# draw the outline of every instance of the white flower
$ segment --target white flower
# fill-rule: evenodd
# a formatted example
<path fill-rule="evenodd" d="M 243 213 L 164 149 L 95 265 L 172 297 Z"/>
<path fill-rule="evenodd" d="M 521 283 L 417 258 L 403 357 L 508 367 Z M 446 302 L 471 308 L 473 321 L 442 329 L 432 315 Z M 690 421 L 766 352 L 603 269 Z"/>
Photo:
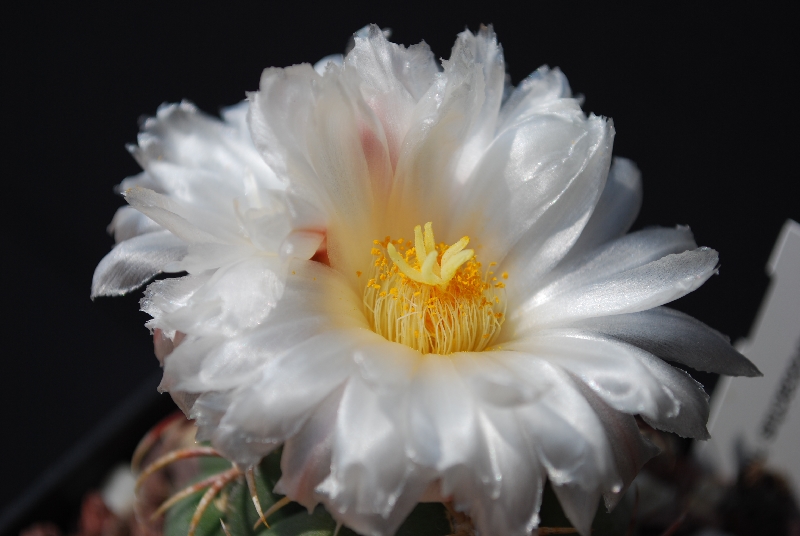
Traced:
<path fill-rule="evenodd" d="M 128 292 L 162 269 L 190 273 L 149 285 L 142 308 L 153 316 L 150 327 L 187 335 L 165 361 L 163 387 L 178 395 L 200 427 L 199 435 L 240 465 L 249 466 L 284 444 L 279 492 L 311 508 L 321 500 L 335 517 L 363 534 L 392 534 L 419 500 L 444 497 L 473 518 L 483 534 L 526 534 L 537 526 L 543 479 L 549 478 L 569 519 L 586 535 L 601 496 L 611 508 L 655 448 L 640 436 L 633 414 L 655 427 L 689 437 L 706 438 L 707 398 L 700 385 L 663 359 L 706 371 L 752 376 L 759 373 L 723 336 L 688 316 L 659 306 L 693 291 L 717 270 L 717 252 L 697 247 L 688 228 L 651 228 L 625 235 L 638 211 L 641 195 L 639 171 L 629 160 L 611 158 L 613 128 L 605 118 L 583 114 L 560 70 L 542 67 L 514 89 L 507 85 L 502 52 L 491 29 L 461 33 L 442 72 L 425 43 L 405 49 L 391 43 L 373 26 L 342 61 L 264 70 L 259 92 L 250 95 L 249 130 L 267 166 L 258 161 L 241 125 L 242 107 L 218 123 L 183 105 L 160 110 L 158 118 L 147 123 L 136 153 L 146 172 L 133 180 L 125 199 L 151 221 L 123 208 L 111 226 L 121 241 L 97 269 L 94 294 Z"/>
<path fill-rule="evenodd" d="M 155 303 L 144 306 L 173 311 L 180 307 L 191 316 L 184 302 L 166 303 L 173 297 L 202 289 L 194 298 L 203 301 L 201 316 L 206 324 L 212 322 L 221 333 L 234 333 L 243 327 L 256 325 L 264 318 L 280 296 L 289 258 L 311 258 L 324 240 L 324 221 L 312 206 L 289 193 L 261 158 L 252 143 L 246 123 L 247 103 L 223 110 L 223 121 L 205 116 L 187 102 L 176 105 L 164 105 L 158 111 L 157 117 L 146 120 L 137 145 L 128 147 L 145 171 L 124 181 L 119 186 L 130 206 L 119 208 L 109 227 L 118 245 L 99 264 L 93 277 L 92 296 L 123 294 L 139 287 L 161 271 L 192 273 L 194 277 L 161 281 L 150 286 Z M 174 336 L 175 329 L 167 329 L 170 338 Z M 213 312 L 212 302 L 222 306 Z"/>

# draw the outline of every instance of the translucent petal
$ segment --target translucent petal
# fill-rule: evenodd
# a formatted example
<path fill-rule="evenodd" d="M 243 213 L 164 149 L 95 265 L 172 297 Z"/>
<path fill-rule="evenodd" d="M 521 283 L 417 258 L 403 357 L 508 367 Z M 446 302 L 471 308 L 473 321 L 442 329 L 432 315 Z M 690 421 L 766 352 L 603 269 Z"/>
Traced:
<path fill-rule="evenodd" d="M 575 99 L 571 99 L 572 93 L 566 77 L 558 68 L 551 69 L 547 66 L 542 66 L 531 74 L 516 87 L 503 104 L 499 112 L 497 132 L 502 132 L 515 124 L 523 122 L 532 115 L 545 113 L 553 110 L 554 105 L 564 106 L 565 110 L 580 111 L 579 103 Z"/>
<path fill-rule="evenodd" d="M 189 275 L 184 277 L 165 279 L 151 283 L 145 291 L 144 296 L 140 301 L 141 310 L 153 317 L 145 326 L 151 329 L 161 328 L 170 339 L 174 338 L 176 328 L 162 321 L 163 316 L 185 306 L 192 295 L 210 278 L 211 273 L 197 275 Z"/>
<path fill-rule="evenodd" d="M 315 173 L 308 160 L 307 127 L 314 108 L 313 83 L 318 82 L 321 78 L 308 63 L 285 68 L 266 68 L 262 74 L 258 92 L 248 93 L 250 108 L 248 118 L 253 141 L 267 164 L 281 180 L 288 184 L 291 179 L 295 192 L 302 197 L 313 197 L 308 183 L 314 181 Z"/>
<path fill-rule="evenodd" d="M 558 300 L 560 296 L 578 288 L 584 288 L 618 274 L 660 259 L 669 254 L 683 252 L 697 247 L 689 230 L 685 227 L 672 228 L 650 228 L 626 235 L 583 254 L 566 258 L 553 270 L 527 288 L 518 290 L 521 304 L 518 310 L 509 310 L 508 315 L 512 320 L 550 301 Z M 505 338 L 514 337 L 507 326 L 504 334 Z"/>
<path fill-rule="evenodd" d="M 642 190 L 641 173 L 634 163 L 627 159 L 614 156 L 604 190 L 590 218 L 577 241 L 570 252 L 570 258 L 592 249 L 608 241 L 624 235 L 635 221 L 642 203 Z"/>
<path fill-rule="evenodd" d="M 388 41 L 381 30 L 376 25 L 370 25 L 366 37 L 355 36 L 353 50 L 347 55 L 346 64 L 358 71 L 359 87 L 364 99 L 380 121 L 385 138 L 392 169 L 396 167 L 402 143 L 409 126 L 415 104 L 425 93 L 431 85 L 438 72 L 438 66 L 428 46 L 424 42 L 407 48 Z"/>
<path fill-rule="evenodd" d="M 505 65 L 502 51 L 492 27 L 481 26 L 477 34 L 465 30 L 459 34 L 451 54 L 451 63 L 458 56 L 464 56 L 482 70 L 483 87 L 483 101 L 479 110 L 472 123 L 455 171 L 455 180 L 464 184 L 485 150 L 491 142 L 495 134 L 499 111 L 503 95 L 505 76 Z M 449 67 L 445 63 L 445 71 Z"/>
<path fill-rule="evenodd" d="M 262 369 L 275 360 L 280 364 L 292 359 L 293 351 L 302 356 L 301 348 L 321 343 L 315 337 L 330 331 L 355 327 L 361 330 L 357 332 L 348 331 L 347 336 L 363 345 L 380 337 L 368 330 L 356 298 L 333 271 L 315 262 L 294 262 L 286 279 L 284 299 L 276 301 L 274 311 L 257 292 L 256 279 L 245 280 L 245 297 L 238 296 L 241 271 L 230 271 L 224 276 L 235 279 L 221 285 L 215 273 L 201 289 L 192 292 L 191 297 L 181 299 L 181 307 L 162 316 L 159 322 L 184 332 L 204 335 L 195 341 L 188 340 L 172 353 L 165 367 L 165 376 L 180 389 L 192 391 L 229 389 L 242 382 L 249 383 L 257 380 Z M 238 321 L 236 315 L 245 313 L 249 305 L 252 316 Z M 227 293 L 229 284 L 233 285 L 233 293 Z M 284 373 L 277 371 L 276 379 L 282 378 Z M 229 334 L 223 329 L 239 330 Z M 362 332 L 368 336 L 366 340 L 358 334 Z M 159 296 L 149 298 L 155 302 Z M 163 290 L 170 293 L 172 287 Z M 217 339 L 223 333 L 225 337 Z"/>
<path fill-rule="evenodd" d="M 347 380 L 352 364 L 352 352 L 359 339 L 343 329 L 314 336 L 269 360 L 264 360 L 259 366 L 251 367 L 251 375 L 255 377 L 254 381 L 245 383 L 240 380 L 239 392 L 214 433 L 213 444 L 227 454 L 236 455 L 239 462 L 251 461 L 240 456 L 252 457 L 256 459 L 297 433 L 315 411 L 318 405 Z M 243 444 L 253 444 L 249 448 Z"/>
<path fill-rule="evenodd" d="M 641 414 L 659 428 L 675 432 L 686 437 L 707 438 L 705 426 L 708 416 L 708 398 L 700 385 L 685 374 L 644 351 L 617 341 L 574 330 L 562 329 L 539 334 L 534 338 L 509 344 L 510 348 L 528 352 L 547 359 L 553 364 L 568 371 L 591 388 L 607 403 L 616 409 L 631 414 Z"/>
<path fill-rule="evenodd" d="M 224 116 L 229 122 L 224 122 L 200 112 L 191 103 L 183 102 L 179 104 L 167 104 L 160 107 L 155 117 L 148 118 L 143 124 L 138 139 L 138 145 L 129 148 L 141 166 L 158 186 L 158 190 L 178 200 L 206 209 L 231 211 L 225 201 L 242 194 L 245 176 L 251 176 L 264 188 L 281 188 L 274 174 L 259 156 L 241 119 L 246 112 L 247 103 L 226 109 Z M 132 186 L 124 181 L 121 186 L 124 190 Z"/>
<path fill-rule="evenodd" d="M 551 390 L 552 385 L 547 379 L 547 374 L 541 371 L 540 367 L 548 365 L 540 360 L 531 361 L 527 355 L 522 358 L 527 362 L 529 373 L 521 379 L 519 371 L 508 365 L 510 360 L 518 354 L 505 350 L 501 351 L 465 352 L 452 354 L 448 356 L 472 394 L 484 403 L 504 407 L 514 407 L 529 404 L 539 399 Z"/>
<path fill-rule="evenodd" d="M 134 290 L 162 271 L 167 264 L 181 259 L 187 252 L 186 243 L 167 231 L 159 231 L 141 235 L 119 243 L 99 263 L 93 275 L 91 297 L 121 295 Z"/>
<path fill-rule="evenodd" d="M 409 388 L 408 401 L 408 454 L 417 463 L 441 470 L 460 464 L 469 465 L 470 461 L 475 455 L 478 442 L 479 427 L 476 403 L 469 387 L 458 374 L 448 356 L 429 354 L 419 359 L 418 372 L 413 383 Z"/>
<path fill-rule="evenodd" d="M 578 484 L 570 483 L 571 484 L 554 485 L 553 489 L 565 514 L 572 524 L 582 536 L 589 536 L 591 533 L 591 525 L 597 509 L 601 495 L 600 489 L 586 489 Z"/>
<path fill-rule="evenodd" d="M 509 282 L 524 290 L 545 273 L 566 254 L 588 219 L 604 184 L 610 155 L 612 132 L 605 120 L 594 117 L 585 120 L 581 115 L 567 118 L 555 115 L 537 115 L 515 128 L 504 131 L 496 138 L 474 170 L 470 188 L 465 188 L 457 205 L 471 210 L 454 210 L 448 224 L 450 231 L 469 235 L 476 246 L 483 262 L 498 262 L 514 279 Z M 509 305 L 517 298 L 510 294 Z"/>
<path fill-rule="evenodd" d="M 585 318 L 642 311 L 670 302 L 691 292 L 703 284 L 716 271 L 718 253 L 706 247 L 678 254 L 671 254 L 652 262 L 614 274 L 601 281 L 574 288 L 539 306 L 521 307 L 513 313 L 519 333 L 541 326 L 563 324 Z"/>
<path fill-rule="evenodd" d="M 468 512 L 482 534 L 528 535 L 538 524 L 544 476 L 533 448 L 521 432 L 519 424 L 512 410 L 485 407 L 477 412 L 480 434 L 476 453 L 468 464 L 454 467 L 446 471 L 442 479 L 442 489 L 445 494 L 451 494 L 456 509 Z"/>
<path fill-rule="evenodd" d="M 646 461 L 658 454 L 659 449 L 643 437 L 634 418 L 624 413 L 617 411 L 607 404 L 588 386 L 580 382 L 576 382 L 576 386 L 587 400 L 603 426 L 610 445 L 615 468 L 614 476 L 622 481 L 610 486 L 604 486 L 603 495 L 606 505 L 609 510 L 613 509 L 622 497 L 630 484 Z"/>
<path fill-rule="evenodd" d="M 332 515 L 358 532 L 383 535 L 394 534 L 397 528 L 418 501 L 433 478 L 429 471 L 421 470 L 405 456 L 403 436 L 396 420 L 396 408 L 389 397 L 379 397 L 357 377 L 349 381 L 344 393 L 337 418 L 330 475 L 317 488 Z"/>
<path fill-rule="evenodd" d="M 569 375 L 557 367 L 534 355 L 505 351 L 505 365 L 517 374 L 520 381 L 541 383 L 549 387 L 544 396 L 534 403 L 519 407 L 516 411 L 521 426 L 536 449 L 542 463 L 547 470 L 550 480 L 555 484 L 578 483 L 588 489 L 611 487 L 621 482 L 615 472 L 608 442 L 602 424 L 598 419 L 592 407 L 576 387 Z"/>
<path fill-rule="evenodd" d="M 123 206 L 118 209 L 107 229 L 109 234 L 113 234 L 116 244 L 142 234 L 162 230 L 164 229 L 152 220 L 132 207 L 128 206 Z"/>
<path fill-rule="evenodd" d="M 169 197 L 151 190 L 136 187 L 128 190 L 124 194 L 127 202 L 132 206 L 171 232 L 176 236 L 189 243 L 211 242 L 216 243 L 244 243 L 244 239 L 239 233 L 234 220 L 228 219 L 221 215 L 188 204 L 184 204 Z"/>
<path fill-rule="evenodd" d="M 663 359 L 686 365 L 696 370 L 735 376 L 761 376 L 760 371 L 745 357 L 734 349 L 727 337 L 697 320 L 681 312 L 664 307 L 659 307 L 645 311 L 621 315 L 605 316 L 582 320 L 575 326 L 629 343 Z"/>
<path fill-rule="evenodd" d="M 410 127 L 404 139 L 396 170 L 387 220 L 391 235 L 400 235 L 422 222 L 431 221 L 440 226 L 443 209 L 454 205 L 456 191 L 462 184 L 457 175 L 465 145 L 473 136 L 486 100 L 486 82 L 482 63 L 476 63 L 474 52 L 463 38 L 454 47 L 450 60 L 444 62 L 444 73 L 438 76 L 427 92 L 416 105 L 411 116 Z M 456 241 L 447 236 L 446 240 Z"/>
<path fill-rule="evenodd" d="M 333 434 L 335 429 L 336 417 L 342 393 L 340 389 L 335 391 L 319 404 L 311 416 L 297 433 L 287 440 L 284 445 L 281 457 L 281 469 L 282 475 L 275 487 L 275 492 L 289 496 L 293 500 L 312 510 L 319 501 L 315 489 L 330 474 Z"/>

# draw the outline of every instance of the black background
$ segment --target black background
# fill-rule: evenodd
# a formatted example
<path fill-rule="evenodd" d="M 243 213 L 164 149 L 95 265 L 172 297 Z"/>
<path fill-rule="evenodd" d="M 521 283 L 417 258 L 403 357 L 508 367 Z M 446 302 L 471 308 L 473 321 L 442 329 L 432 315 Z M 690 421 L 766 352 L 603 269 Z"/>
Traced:
<path fill-rule="evenodd" d="M 187 98 L 209 113 L 242 100 L 245 90 L 256 90 L 262 68 L 311 61 L 342 50 L 352 32 L 370 22 L 394 29 L 393 40 L 408 45 L 425 39 L 438 57 L 447 57 L 457 32 L 494 22 L 514 84 L 544 63 L 562 68 L 575 92 L 586 95 L 585 110 L 613 118 L 617 132 L 614 153 L 634 159 L 644 173 L 644 206 L 635 226 L 690 224 L 699 243 L 721 251 L 721 272 L 698 291 L 674 305 L 735 338 L 746 336 L 768 283 L 763 267 L 785 219 L 800 220 L 797 165 L 797 94 L 790 80 L 798 64 L 794 18 L 775 6 L 750 10 L 717 4 L 696 3 L 682 8 L 487 2 L 480 10 L 458 5 L 380 3 L 316 6 L 300 2 L 227 2 L 223 4 L 117 2 L 94 6 L 28 4 L 24 12 L 4 10 L 3 87 L 13 91 L 3 101 L 3 270 L 4 346 L 0 371 L 0 508 L 42 477 L 46 469 L 125 399 L 158 373 L 143 313 L 138 312 L 139 292 L 125 298 L 88 300 L 93 269 L 113 244 L 104 230 L 122 200 L 111 191 L 114 184 L 139 170 L 123 145 L 136 140 L 138 116 L 153 114 L 159 104 Z"/>

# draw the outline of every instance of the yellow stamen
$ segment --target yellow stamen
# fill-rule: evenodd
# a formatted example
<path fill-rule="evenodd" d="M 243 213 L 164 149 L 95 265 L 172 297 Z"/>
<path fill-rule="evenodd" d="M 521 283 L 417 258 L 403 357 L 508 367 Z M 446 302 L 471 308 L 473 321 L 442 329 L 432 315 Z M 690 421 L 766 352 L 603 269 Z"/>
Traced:
<path fill-rule="evenodd" d="M 374 258 L 364 294 L 364 303 L 372 329 L 389 340 L 407 345 L 423 353 L 449 354 L 460 351 L 478 351 L 488 348 L 497 335 L 504 320 L 505 298 L 504 284 L 491 277 L 491 272 L 485 274 L 472 249 L 466 249 L 470 238 L 465 236 L 451 246 L 435 241 L 431 222 L 414 228 L 414 242 L 386 237 L 383 241 L 374 240 L 371 252 Z"/>

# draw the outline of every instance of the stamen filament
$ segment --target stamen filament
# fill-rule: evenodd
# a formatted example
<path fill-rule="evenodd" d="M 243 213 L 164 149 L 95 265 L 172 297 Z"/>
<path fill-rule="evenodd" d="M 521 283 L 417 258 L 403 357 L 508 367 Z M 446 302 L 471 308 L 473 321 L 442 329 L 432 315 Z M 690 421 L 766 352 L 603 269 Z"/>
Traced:
<path fill-rule="evenodd" d="M 431 223 L 427 222 L 424 228 L 416 226 L 414 230 L 414 243 L 386 238 L 382 241 L 374 241 L 372 270 L 365 289 L 364 304 L 374 330 L 389 340 L 407 345 L 424 353 L 448 354 L 460 351 L 480 351 L 490 346 L 504 321 L 505 307 L 505 291 L 491 279 L 491 271 L 484 274 L 471 249 L 465 249 L 469 242 L 469 237 L 464 237 L 449 247 L 444 244 L 436 245 Z"/>

